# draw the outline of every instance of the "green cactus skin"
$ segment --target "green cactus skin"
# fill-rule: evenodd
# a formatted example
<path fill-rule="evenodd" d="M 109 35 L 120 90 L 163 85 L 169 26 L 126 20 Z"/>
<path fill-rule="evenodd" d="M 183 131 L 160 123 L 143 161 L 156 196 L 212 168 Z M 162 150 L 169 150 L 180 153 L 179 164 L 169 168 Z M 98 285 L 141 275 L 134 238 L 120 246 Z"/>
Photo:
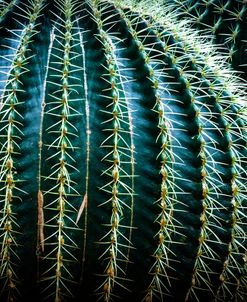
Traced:
<path fill-rule="evenodd" d="M 169 9 L 171 9 L 171 5 L 179 18 L 189 20 L 193 26 L 203 31 L 204 34 L 209 36 L 218 47 L 218 48 L 227 58 L 233 68 L 241 72 L 244 79 L 247 80 L 247 63 L 246 59 L 247 45 L 247 2 L 243 0 L 229 0 L 225 1 L 213 0 L 201 0 L 197 1 L 193 0 L 165 0 L 167 1 L 162 1 L 164 6 L 169 1 Z"/>
<path fill-rule="evenodd" d="M 247 231 L 246 168 L 246 84 L 229 68 L 225 58 L 218 54 L 215 47 L 171 13 L 163 11 L 145 1 L 138 4 L 133 1 L 26 0 L 1 2 L 0 37 L 0 248 L 0 301 L 128 301 L 225 301 L 244 302 L 247 298 L 247 270 L 246 235 Z"/>

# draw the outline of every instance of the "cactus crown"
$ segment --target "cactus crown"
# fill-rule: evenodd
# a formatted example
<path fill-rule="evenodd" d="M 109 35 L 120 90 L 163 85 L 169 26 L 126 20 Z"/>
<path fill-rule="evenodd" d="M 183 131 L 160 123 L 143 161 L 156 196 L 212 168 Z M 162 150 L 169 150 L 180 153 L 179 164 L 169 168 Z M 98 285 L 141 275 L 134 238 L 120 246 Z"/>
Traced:
<path fill-rule="evenodd" d="M 184 19 L 179 21 L 171 5 L 162 11 L 157 4 L 151 7 L 149 1 L 130 1 L 28 0 L 0 2 L 0 274 L 0 296 L 3 301 L 25 301 L 33 298 L 48 301 L 77 301 L 82 297 L 87 301 L 114 301 L 120 298 L 140 301 L 245 301 L 247 297 L 246 236 L 247 227 L 246 172 L 246 84 L 228 65 L 227 61 L 207 39 L 198 35 Z"/>

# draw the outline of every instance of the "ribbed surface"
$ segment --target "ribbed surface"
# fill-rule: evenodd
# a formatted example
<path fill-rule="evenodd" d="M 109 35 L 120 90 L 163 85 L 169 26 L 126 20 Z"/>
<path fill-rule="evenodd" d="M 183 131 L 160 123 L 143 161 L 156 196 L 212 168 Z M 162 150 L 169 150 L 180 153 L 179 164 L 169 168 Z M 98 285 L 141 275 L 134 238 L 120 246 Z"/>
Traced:
<path fill-rule="evenodd" d="M 29 299 L 37 301 L 116 301 L 120 298 L 138 301 L 241 301 L 247 300 L 246 235 L 247 229 L 246 206 L 246 109 L 242 104 L 246 101 L 245 86 L 227 67 L 227 63 L 216 52 L 214 48 L 171 14 L 151 16 L 152 8 L 139 9 L 143 4 L 128 7 L 120 2 L 113 4 L 108 2 L 67 0 L 50 2 L 35 0 L 1 4 L 0 90 L 0 295 L 2 301 L 25 301 Z"/>
<path fill-rule="evenodd" d="M 238 0 L 228 0 L 224 1 L 214 0 L 185 0 L 161 0 L 160 3 L 165 7 L 168 2 L 171 10 L 172 8 L 178 17 L 188 21 L 196 28 L 202 30 L 203 34 L 213 41 L 215 45 L 218 45 L 218 51 L 226 56 L 228 62 L 236 69 L 240 71 L 243 78 L 247 80 L 247 62 L 246 58 L 247 50 L 247 5 L 246 1 Z"/>

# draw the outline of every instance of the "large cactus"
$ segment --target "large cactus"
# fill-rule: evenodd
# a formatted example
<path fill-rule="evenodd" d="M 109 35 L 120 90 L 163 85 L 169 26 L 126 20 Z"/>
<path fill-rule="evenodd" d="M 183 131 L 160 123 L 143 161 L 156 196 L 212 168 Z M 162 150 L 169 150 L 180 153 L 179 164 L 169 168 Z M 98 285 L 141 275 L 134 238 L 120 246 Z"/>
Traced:
<path fill-rule="evenodd" d="M 0 37 L 1 94 L 0 109 L 0 300 L 5 301 L 115 301 L 120 299 L 138 301 L 247 301 L 246 235 L 247 228 L 246 171 L 246 85 L 228 68 L 225 59 L 215 52 L 215 48 L 171 14 L 142 3 L 134 5 L 133 1 L 28 0 L 1 2 Z"/>
<path fill-rule="evenodd" d="M 247 77 L 247 2 L 244 0 L 167 0 L 159 0 L 164 8 L 169 2 L 169 9 L 175 10 L 174 11 L 179 18 L 186 19 L 196 28 L 202 30 L 202 33 L 210 39 L 212 39 L 213 43 L 217 45 L 218 51 L 225 55 L 229 63 L 237 70 L 241 72 L 242 76 L 246 81 Z"/>

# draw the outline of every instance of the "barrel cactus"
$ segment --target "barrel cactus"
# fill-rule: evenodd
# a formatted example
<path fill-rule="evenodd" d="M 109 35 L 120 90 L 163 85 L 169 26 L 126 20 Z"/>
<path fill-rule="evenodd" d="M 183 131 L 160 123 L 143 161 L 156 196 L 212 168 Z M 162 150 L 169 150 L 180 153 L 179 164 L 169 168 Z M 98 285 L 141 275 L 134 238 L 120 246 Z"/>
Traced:
<path fill-rule="evenodd" d="M 160 1 L 164 8 L 169 2 L 169 8 L 175 11 L 177 16 L 180 18 L 189 20 L 194 27 L 201 30 L 205 36 L 208 36 L 218 47 L 218 51 L 225 55 L 228 61 L 236 70 L 241 71 L 243 79 L 247 79 L 247 59 L 246 61 L 247 53 L 247 2 L 244 0 L 229 0 L 225 1 L 213 0 L 165 0 L 160 0 Z"/>
<path fill-rule="evenodd" d="M 0 87 L 1 91 L 0 112 L 0 301 L 128 301 L 247 301 L 246 233 L 247 229 L 246 170 L 246 84 L 229 68 L 227 63 L 211 44 L 171 13 L 159 9 L 155 3 L 146 5 L 132 1 L 25 0 L 1 2 L 0 37 Z"/>

